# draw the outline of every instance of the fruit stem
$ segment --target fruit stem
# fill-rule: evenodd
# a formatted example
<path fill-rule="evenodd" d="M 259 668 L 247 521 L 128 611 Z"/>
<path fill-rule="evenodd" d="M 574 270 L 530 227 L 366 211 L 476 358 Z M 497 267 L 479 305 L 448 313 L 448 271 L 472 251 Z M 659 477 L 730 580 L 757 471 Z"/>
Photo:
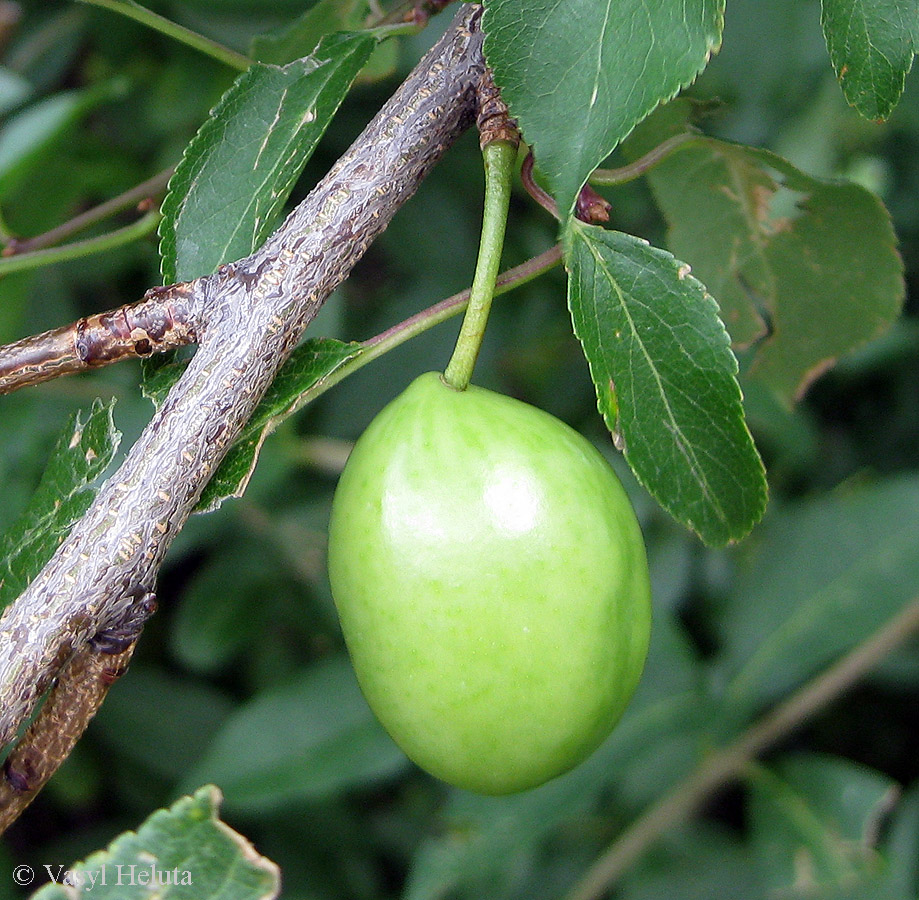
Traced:
<path fill-rule="evenodd" d="M 517 151 L 516 145 L 506 140 L 496 140 L 483 147 L 485 175 L 485 195 L 482 230 L 477 262 L 468 305 L 453 354 L 445 370 L 444 381 L 456 390 L 462 391 L 468 387 L 480 349 L 494 293 L 504 240 L 513 172 Z"/>

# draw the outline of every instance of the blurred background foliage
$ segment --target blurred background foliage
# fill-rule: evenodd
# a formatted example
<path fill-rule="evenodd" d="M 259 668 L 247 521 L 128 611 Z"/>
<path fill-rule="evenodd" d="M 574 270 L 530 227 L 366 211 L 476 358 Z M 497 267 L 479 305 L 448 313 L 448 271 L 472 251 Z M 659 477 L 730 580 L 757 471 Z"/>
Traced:
<path fill-rule="evenodd" d="M 289 899 L 560 897 L 627 824 L 691 772 L 706 750 L 735 738 L 752 720 L 876 630 L 919 591 L 919 71 L 889 123 L 868 123 L 847 107 L 829 66 L 816 0 L 729 0 L 723 49 L 689 93 L 714 104 L 705 126 L 711 134 L 773 149 L 811 175 L 853 178 L 878 192 L 892 213 L 907 273 L 906 315 L 888 334 L 819 379 L 793 411 L 751 386 L 747 415 L 769 471 L 771 501 L 766 520 L 741 547 L 709 551 L 656 508 L 615 458 L 566 309 L 563 276 L 555 272 L 496 303 L 476 381 L 543 407 L 595 438 L 621 472 L 644 526 L 652 568 L 656 623 L 651 659 L 634 705 L 608 743 L 583 767 L 539 790 L 510 799 L 486 800 L 446 788 L 412 766 L 380 730 L 359 695 L 345 655 L 325 576 L 325 533 L 332 490 L 349 446 L 379 409 L 421 371 L 444 367 L 459 323 L 440 325 L 360 371 L 280 428 L 267 442 L 246 497 L 189 523 L 172 549 L 157 589 L 161 609 L 146 629 L 129 674 L 117 685 L 75 753 L 0 846 L 0 897 L 21 896 L 9 874 L 17 863 L 62 864 L 85 856 L 180 794 L 211 781 L 226 793 L 225 818 L 281 866 Z M 750 897 L 919 897 L 919 641 L 896 651 L 842 702 L 827 708 L 643 856 L 622 880 L 617 895 L 631 900 Z M 235 73 L 114 14 L 62 0 L 29 0 L 2 6 L 0 88 L 0 208 L 9 235 L 37 235 L 173 164 Z M 449 154 L 311 326 L 310 335 L 363 340 L 470 283 L 478 237 L 481 174 L 476 139 L 469 134 Z M 123 365 L 0 397 L 0 524 L 21 511 L 68 416 L 97 397 L 116 397 L 115 419 L 128 447 L 152 411 L 139 389 L 139 366 Z M 159 280 L 156 244 L 153 236 L 110 253 L 0 278 L 0 344 L 130 301 Z M 378 108 L 447 21 L 448 14 L 402 46 L 349 96 L 294 192 L 302 197 Z M 161 0 L 149 6 L 244 53 L 252 37 L 294 20 L 309 0 Z M 613 226 L 664 245 L 666 232 L 646 185 L 641 181 L 605 192 L 613 204 Z M 505 261 L 510 266 L 552 245 L 555 224 L 520 191 L 513 203 Z"/>

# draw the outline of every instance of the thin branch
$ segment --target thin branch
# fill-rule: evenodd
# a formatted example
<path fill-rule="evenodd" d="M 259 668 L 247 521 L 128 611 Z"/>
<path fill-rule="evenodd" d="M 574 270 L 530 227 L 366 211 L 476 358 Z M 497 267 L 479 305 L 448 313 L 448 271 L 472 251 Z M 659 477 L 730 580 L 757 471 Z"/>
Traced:
<path fill-rule="evenodd" d="M 252 60 L 240 53 L 174 22 L 131 0 L 80 0 L 80 2 L 110 10 L 132 19 L 198 51 L 234 69 L 245 72 L 252 64 Z"/>
<path fill-rule="evenodd" d="M 191 320 L 189 298 L 192 288 L 188 285 L 179 284 L 166 288 L 152 288 L 139 303 L 124 306 L 116 310 L 87 317 L 67 326 L 0 347 L 0 395 L 63 375 L 72 374 L 129 358 L 144 357 L 192 343 L 197 339 Z"/>
<path fill-rule="evenodd" d="M 669 829 L 691 817 L 708 798 L 741 776 L 749 763 L 850 689 L 893 650 L 919 631 L 919 597 L 869 638 L 753 725 L 733 743 L 711 755 L 691 774 L 631 825 L 594 864 L 568 896 L 568 900 L 599 900 L 639 857 Z"/>
<path fill-rule="evenodd" d="M 123 193 L 100 204 L 41 234 L 30 238 L 20 239 L 13 237 L 8 240 L 7 245 L 2 252 L 2 258 L 32 252 L 56 245 L 90 226 L 154 197 L 165 188 L 174 171 L 174 167 L 170 167 Z"/>
<path fill-rule="evenodd" d="M 16 272 L 32 269 L 47 265 L 78 259 L 124 246 L 150 234 L 155 230 L 160 219 L 159 211 L 152 211 L 131 224 L 104 234 L 58 247 L 51 247 L 28 253 L 21 253 L 11 256 L 0 256 L 0 277 Z"/>
<path fill-rule="evenodd" d="M 630 164 L 614 169 L 595 169 L 589 179 L 590 183 L 605 186 L 610 186 L 625 183 L 639 177 L 644 174 L 668 156 L 688 143 L 705 139 L 702 135 L 692 132 L 684 132 L 668 138 L 641 157 Z"/>
<path fill-rule="evenodd" d="M 474 114 L 474 89 L 485 68 L 481 52 L 480 5 L 465 5 L 442 38 L 329 173 L 256 254 L 185 285 L 186 324 L 199 338 L 197 354 L 114 475 L 101 487 L 91 507 L 29 587 L 0 619 L 0 746 L 9 743 L 68 658 L 133 606 L 130 584 L 152 584 L 169 544 L 188 518 L 206 484 L 325 298 L 337 287 L 454 140 L 471 124 Z"/>

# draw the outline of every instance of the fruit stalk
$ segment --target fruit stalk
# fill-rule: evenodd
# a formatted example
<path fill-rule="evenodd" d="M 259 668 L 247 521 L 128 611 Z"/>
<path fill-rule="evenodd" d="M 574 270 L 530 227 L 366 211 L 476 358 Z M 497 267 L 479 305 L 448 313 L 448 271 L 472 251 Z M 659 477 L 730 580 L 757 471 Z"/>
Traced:
<path fill-rule="evenodd" d="M 453 354 L 444 373 L 444 381 L 455 390 L 462 391 L 468 387 L 480 349 L 491 306 L 501 259 L 509 204 L 513 170 L 517 153 L 516 143 L 502 139 L 487 144 L 483 149 L 485 176 L 485 191 L 483 223 L 478 256 L 469 302 Z"/>

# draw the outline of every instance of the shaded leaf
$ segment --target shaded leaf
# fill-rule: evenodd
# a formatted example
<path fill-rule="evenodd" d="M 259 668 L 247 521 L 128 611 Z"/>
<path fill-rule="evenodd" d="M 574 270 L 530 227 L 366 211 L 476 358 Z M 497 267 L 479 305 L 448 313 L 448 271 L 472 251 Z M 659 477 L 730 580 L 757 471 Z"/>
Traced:
<path fill-rule="evenodd" d="M 903 477 L 795 505 L 769 518 L 759 531 L 756 542 L 731 599 L 717 618 L 723 644 L 716 663 L 725 692 L 725 720 L 745 720 L 759 709 L 792 691 L 810 677 L 875 632 L 919 594 L 919 564 L 915 537 L 919 532 L 919 478 Z"/>
<path fill-rule="evenodd" d="M 789 406 L 819 374 L 841 357 L 883 333 L 899 315 L 905 291 L 902 268 L 889 215 L 875 195 L 857 185 L 811 178 L 772 153 L 699 136 L 658 164 L 648 176 L 656 198 L 668 222 L 668 247 L 680 258 L 685 259 L 714 295 L 733 340 L 742 346 L 761 338 L 749 375 L 765 384 Z M 686 130 L 690 106 L 679 101 L 669 105 L 640 128 L 627 148 L 635 158 L 670 136 Z"/>
<path fill-rule="evenodd" d="M 227 666 L 228 662 L 248 649 L 254 633 L 265 618 L 264 599 L 267 592 L 277 593 L 278 563 L 268 555 L 253 550 L 251 537 L 247 535 L 245 540 L 226 541 L 193 577 L 183 592 L 170 638 L 172 652 L 179 662 L 192 672 L 214 674 Z"/>
<path fill-rule="evenodd" d="M 874 120 L 888 118 L 904 90 L 906 76 L 911 67 L 914 55 L 919 49 L 919 5 L 913 0 L 822 0 L 822 24 L 831 60 L 847 101 L 865 117 Z"/>
<path fill-rule="evenodd" d="M 888 808 L 895 783 L 880 773 L 843 759 L 813 754 L 799 754 L 781 759 L 773 771 L 763 768 L 754 769 L 749 780 L 751 799 L 748 807 L 753 849 L 757 853 L 767 888 L 774 892 L 781 892 L 799 886 L 804 872 L 809 890 L 839 887 L 853 888 L 853 881 L 864 879 L 870 883 L 881 875 L 881 860 L 872 843 L 876 839 L 881 818 Z"/>
<path fill-rule="evenodd" d="M 205 489 L 196 509 L 200 512 L 208 512 L 218 508 L 225 498 L 242 496 L 253 472 L 264 440 L 278 423 L 308 402 L 311 392 L 322 386 L 323 382 L 347 361 L 358 355 L 361 345 L 323 338 L 307 340 L 296 349 L 282 367 L 248 423 L 230 449 Z"/>
<path fill-rule="evenodd" d="M 572 210 L 578 191 L 590 173 L 636 125 L 658 105 L 694 80 L 720 45 L 724 0 L 670 0 L 649 4 L 643 0 L 619 0 L 615 3 L 560 0 L 551 3 L 528 0 L 488 0 L 483 24 L 486 57 L 512 115 L 518 119 L 525 139 L 531 145 L 564 217 Z"/>
<path fill-rule="evenodd" d="M 373 783 L 396 774 L 408 764 L 405 757 L 379 725 L 362 696 L 347 657 L 342 654 L 310 669 L 292 683 L 260 693 L 256 699 L 241 708 L 218 733 L 205 757 L 187 777 L 186 784 L 210 780 L 220 785 L 231 808 L 252 812 L 282 809 L 298 802 L 327 798 L 344 789 Z"/>
<path fill-rule="evenodd" d="M 218 819 L 220 792 L 211 785 L 150 816 L 135 832 L 125 832 L 106 848 L 69 868 L 70 885 L 50 884 L 33 894 L 34 900 L 70 900 L 79 893 L 92 891 L 92 896 L 116 900 L 146 900 L 152 896 L 165 900 L 180 898 L 199 900 L 270 900 L 279 894 L 280 876 L 276 866 L 256 852 L 250 843 Z M 169 885 L 160 886 L 168 875 L 174 879 Z M 56 866 L 51 866 L 51 873 L 65 874 Z"/>
<path fill-rule="evenodd" d="M 575 329 L 589 363 L 601 413 L 624 449 L 626 459 L 640 481 L 667 511 L 714 546 L 744 537 L 763 514 L 767 498 L 764 470 L 744 421 L 741 393 L 736 380 L 737 365 L 715 303 L 683 263 L 637 238 L 574 222 L 566 246 L 569 271 L 569 302 Z"/>
<path fill-rule="evenodd" d="M 681 830 L 669 834 L 665 845 L 641 859 L 624 875 L 619 893 L 622 900 L 730 900 L 767 900 L 756 867 L 756 862 L 747 845 L 729 830 L 702 818 L 684 826 Z M 737 893 L 738 885 L 743 885 L 742 896 Z"/>
<path fill-rule="evenodd" d="M 160 252 L 164 283 L 187 280 L 213 272 L 220 264 L 250 255 L 271 231 L 295 181 L 377 41 L 370 33 L 334 34 L 324 39 L 313 55 L 282 67 L 257 63 L 239 77 L 222 98 L 190 144 L 170 183 L 170 190 L 164 202 Z"/>
<path fill-rule="evenodd" d="M 243 495 L 253 472 L 264 440 L 278 424 L 311 400 L 314 393 L 322 389 L 326 380 L 345 363 L 359 355 L 362 346 L 355 342 L 347 343 L 327 338 L 307 339 L 297 347 L 281 368 L 247 424 L 226 455 L 200 498 L 196 511 L 209 512 L 218 508 L 225 499 Z M 174 384 L 179 380 L 187 364 L 182 360 L 156 363 L 144 368 L 144 394 L 159 407 Z"/>
<path fill-rule="evenodd" d="M 90 485 L 109 465 L 118 447 L 121 435 L 115 428 L 112 416 L 113 400 L 107 405 L 97 398 L 89 410 L 75 413 L 59 438 L 40 481 L 27 507 L 16 521 L 0 537 L 0 610 L 18 597 L 49 559 L 92 502 L 95 491 Z"/>

